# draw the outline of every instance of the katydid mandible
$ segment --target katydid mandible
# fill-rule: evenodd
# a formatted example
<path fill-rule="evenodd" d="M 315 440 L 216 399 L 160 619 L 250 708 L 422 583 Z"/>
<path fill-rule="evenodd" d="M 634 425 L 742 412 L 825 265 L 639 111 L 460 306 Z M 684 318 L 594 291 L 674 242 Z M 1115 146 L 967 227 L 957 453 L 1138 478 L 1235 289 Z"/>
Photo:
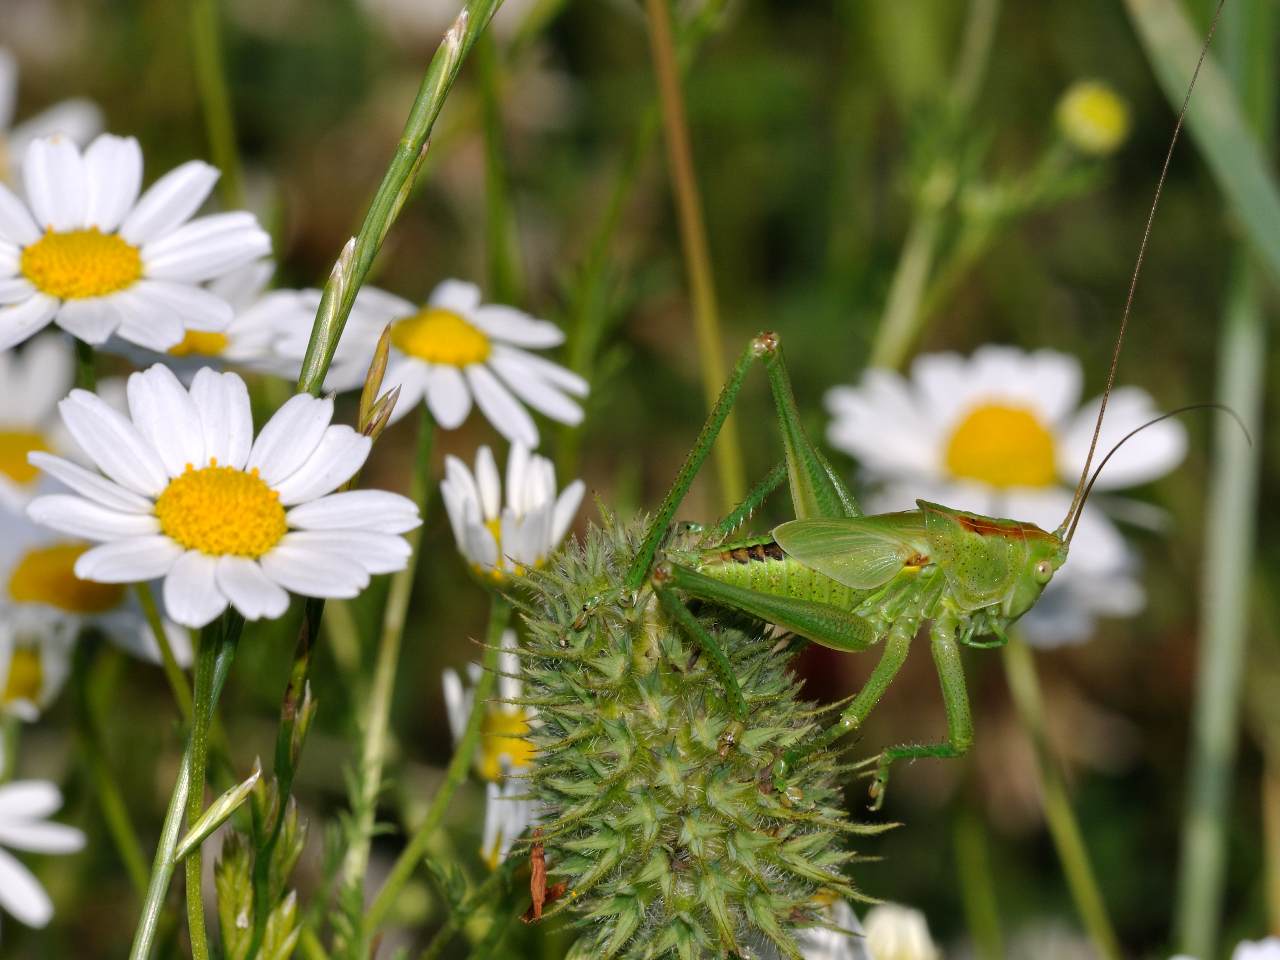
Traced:
<path fill-rule="evenodd" d="M 911 642 L 926 623 L 945 708 L 948 738 L 937 743 L 890 745 L 873 758 L 872 806 L 882 804 L 891 764 L 902 759 L 963 756 L 972 743 L 973 729 L 960 653 L 961 646 L 988 647 L 1007 643 L 1006 628 L 1029 610 L 1064 562 L 1091 485 L 1090 473 L 1158 203 L 1194 86 L 1217 24 L 1220 2 L 1173 131 L 1139 246 L 1090 449 L 1066 517 L 1052 533 L 1030 523 L 979 515 L 920 500 L 917 510 L 866 516 L 837 472 L 805 434 L 776 333 L 760 333 L 740 357 L 629 568 L 621 593 L 627 603 L 655 601 L 697 644 L 713 666 L 729 703 L 742 721 L 747 709 L 725 656 L 684 604 L 685 596 L 744 612 L 822 645 L 853 653 L 884 643 L 879 663 L 834 723 L 805 744 L 776 759 L 773 769 L 774 784 L 785 791 L 788 773 L 800 756 L 826 747 L 863 724 L 904 663 Z M 690 536 L 671 537 L 676 511 L 706 459 L 751 367 L 760 361 L 766 367 L 786 457 L 723 521 L 711 527 L 685 525 Z M 796 518 L 761 536 L 731 539 L 738 529 L 784 481 L 788 486 Z M 580 615 L 592 616 L 594 601 Z M 597 602 L 617 599 L 617 590 Z"/>

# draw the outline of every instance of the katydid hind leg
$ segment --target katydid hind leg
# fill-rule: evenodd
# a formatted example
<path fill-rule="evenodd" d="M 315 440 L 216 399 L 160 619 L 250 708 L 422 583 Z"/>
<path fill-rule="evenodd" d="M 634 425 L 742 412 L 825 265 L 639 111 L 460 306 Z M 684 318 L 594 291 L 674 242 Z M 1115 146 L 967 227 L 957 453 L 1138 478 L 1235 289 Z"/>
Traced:
<path fill-rule="evenodd" d="M 872 809 L 878 809 L 883 803 L 890 767 L 895 761 L 925 758 L 958 758 L 968 752 L 973 740 L 973 726 L 957 635 L 957 624 L 950 617 L 942 617 L 933 624 L 930 631 L 931 647 L 940 683 L 947 723 L 948 737 L 945 742 L 928 744 L 905 744 L 887 748 L 879 755 L 876 773 L 871 787 Z"/>
<path fill-rule="evenodd" d="M 740 723 L 746 718 L 747 708 L 731 664 L 716 640 L 687 608 L 679 595 L 667 588 L 658 586 L 655 591 L 663 610 L 696 644 L 719 680 L 734 719 Z"/>

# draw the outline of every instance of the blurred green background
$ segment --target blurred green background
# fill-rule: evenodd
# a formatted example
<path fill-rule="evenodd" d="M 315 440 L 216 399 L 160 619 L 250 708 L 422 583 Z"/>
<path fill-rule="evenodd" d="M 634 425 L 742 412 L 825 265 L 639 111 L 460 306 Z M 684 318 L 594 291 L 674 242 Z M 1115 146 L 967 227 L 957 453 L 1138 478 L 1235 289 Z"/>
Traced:
<path fill-rule="evenodd" d="M 862 372 L 948 93 L 966 8 L 959 0 L 733 2 L 689 64 L 687 99 L 729 358 L 760 328 L 783 334 L 801 408 L 821 436 L 823 391 Z M 580 280 L 620 172 L 633 163 L 635 176 L 605 254 L 597 316 L 603 323 L 585 426 L 575 432 L 543 430 L 564 482 L 579 474 L 602 503 L 624 516 L 656 503 L 691 443 L 704 409 L 681 255 L 659 136 L 633 149 L 656 100 L 642 7 L 631 0 L 514 4 L 497 21 L 503 155 L 518 238 L 523 308 L 573 328 L 584 315 Z M 1060 92 L 1080 77 L 1105 79 L 1132 105 L 1132 136 L 1079 194 L 1004 231 L 932 315 L 920 348 L 968 351 L 987 342 L 1056 348 L 1082 358 L 1088 397 L 1100 390 L 1139 238 L 1174 120 L 1121 5 L 1111 0 L 1078 0 L 1072 4 L 1008 3 L 1001 8 L 986 78 L 958 141 L 990 179 L 1029 168 L 1053 136 L 1053 110 Z M 1137 533 L 1150 605 L 1136 620 L 1104 623 L 1090 644 L 1037 655 L 1058 746 L 1104 894 L 1129 956 L 1169 955 L 1195 655 L 1210 421 L 1191 418 L 1192 452 L 1183 467 L 1142 495 L 1169 511 L 1166 534 Z M 386 164 L 423 69 L 454 10 L 443 0 L 228 0 L 223 5 L 225 50 L 250 204 L 273 228 L 282 285 L 316 285 L 358 223 Z M 882 859 L 855 868 L 863 891 L 923 909 L 939 942 L 961 948 L 966 935 L 956 837 L 984 844 L 1010 956 L 1023 936 L 1079 927 L 1037 805 L 1029 748 L 1014 716 L 997 655 L 967 654 L 978 744 L 968 760 L 902 768 L 883 816 L 906 825 L 858 847 Z M 86 95 L 104 106 L 108 130 L 142 140 L 148 178 L 207 150 L 192 68 L 187 5 L 169 0 L 3 0 L 0 39 L 22 62 L 19 117 L 69 95 Z M 1146 388 L 1163 408 L 1210 398 L 1233 223 L 1194 145 L 1186 140 L 1173 159 L 1119 380 Z M 422 807 L 450 751 L 439 672 L 475 658 L 487 602 L 458 559 L 437 497 L 432 505 L 392 717 L 398 751 L 380 817 L 392 824 Z M 485 175 L 481 106 L 471 62 L 445 108 L 418 186 L 374 268 L 373 282 L 413 300 L 447 277 L 486 278 Z M 35 933 L 6 922 L 0 954 L 23 957 L 122 957 L 138 908 L 78 768 L 67 698 L 24 737 L 23 772 L 69 780 L 67 818 L 91 834 L 87 853 L 42 864 L 60 909 L 51 930 Z M 1261 802 L 1267 742 L 1280 747 L 1268 662 L 1277 660 L 1275 618 L 1277 447 L 1258 436 L 1264 463 L 1248 706 L 1232 804 L 1225 920 L 1229 942 L 1280 924 L 1267 910 Z M 148 845 L 156 834 L 181 746 L 160 672 L 121 661 L 118 688 L 99 690 L 111 719 L 107 744 Z M 296 790 L 314 829 L 299 875 L 304 895 L 320 871 L 321 825 L 345 809 L 344 772 L 354 763 L 351 684 L 322 648 L 313 681 L 321 707 Z M 276 625 L 249 627 L 221 709 L 240 765 L 270 753 L 298 612 Z M 929 657 L 921 644 L 862 735 L 865 749 L 942 730 L 943 714 Z M 766 389 L 759 379 L 746 388 L 739 425 L 750 476 L 760 476 L 779 456 Z M 872 659 L 814 650 L 804 660 L 811 696 L 834 700 L 856 689 Z M 407 421 L 385 435 L 365 476 L 368 484 L 404 489 L 414 427 Z M 472 783 L 455 803 L 448 844 L 475 878 L 482 790 Z M 505 447 L 478 415 L 436 447 L 471 462 L 478 443 Z M 503 955 L 556 957 L 564 941 L 523 929 L 507 939 Z M 403 905 L 422 930 L 440 920 L 424 879 Z M 717 487 L 706 477 L 685 505 L 683 517 L 706 520 L 716 513 Z M 375 842 L 375 869 L 385 869 L 401 842 L 393 830 Z M 1031 948 L 1019 956 L 1090 956 L 1067 936 L 1057 954 Z M 359 605 L 366 616 L 380 603 L 376 588 Z M 786 516 L 780 500 L 757 525 Z M 578 527 L 596 513 L 589 497 Z"/>

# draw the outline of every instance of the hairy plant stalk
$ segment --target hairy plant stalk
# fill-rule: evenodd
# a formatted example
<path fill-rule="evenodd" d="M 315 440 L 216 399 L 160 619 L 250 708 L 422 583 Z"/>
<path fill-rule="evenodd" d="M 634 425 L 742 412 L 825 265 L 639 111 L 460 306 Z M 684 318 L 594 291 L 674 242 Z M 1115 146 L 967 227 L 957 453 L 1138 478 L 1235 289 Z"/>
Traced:
<path fill-rule="evenodd" d="M 897 369 L 903 365 L 921 333 L 927 314 L 920 308 L 930 278 L 947 207 L 954 191 L 955 172 L 949 151 L 943 151 L 922 180 L 922 195 L 899 257 L 886 302 L 885 310 L 869 355 L 869 366 Z M 986 72 L 999 11 L 999 0 L 972 0 L 952 86 L 946 121 L 954 133 L 962 132 Z"/>
<path fill-rule="evenodd" d="M 693 301 L 694 324 L 698 342 L 701 375 L 707 408 L 713 407 L 725 378 L 725 366 L 717 300 L 700 194 L 694 165 L 673 34 L 668 0 L 646 0 L 652 58 L 658 83 L 671 178 L 677 206 L 686 270 Z M 723 425 L 715 449 L 717 472 L 723 505 L 728 508 L 741 501 L 746 491 L 745 472 L 735 419 L 731 417 Z"/>
<path fill-rule="evenodd" d="M 191 692 L 184 673 L 175 656 L 156 603 L 150 584 L 146 582 L 140 582 L 134 586 L 148 626 L 156 640 L 161 656 L 161 666 L 184 721 L 190 723 L 192 712 Z"/>
<path fill-rule="evenodd" d="M 130 953 L 130 960 L 145 960 L 151 956 L 161 914 L 176 864 L 174 854 L 182 832 L 184 810 L 188 807 L 195 737 L 189 733 L 167 810 L 152 866 L 151 874 Z M 211 719 L 232 663 L 244 620 L 230 610 L 223 618 L 223 630 L 218 632 L 219 642 L 215 653 L 210 694 L 201 705 Z"/>
<path fill-rule="evenodd" d="M 366 703 L 360 763 L 357 777 L 358 793 L 353 799 L 354 823 L 342 870 L 343 887 L 363 890 L 378 798 L 387 751 L 391 704 L 405 625 L 417 570 L 422 526 L 406 535 L 412 550 L 408 565 L 391 578 L 372 680 Z M 424 403 L 422 408 L 418 448 L 409 495 L 419 506 L 425 523 L 430 485 L 431 456 L 434 442 L 435 423 Z"/>
<path fill-rule="evenodd" d="M 1256 531 L 1260 450 L 1241 435 L 1236 423 L 1215 421 L 1214 453 L 1206 503 L 1198 663 L 1178 893 L 1176 942 L 1181 951 L 1197 957 L 1214 954 L 1219 939 L 1226 872 L 1227 828 L 1237 749 Z M 1238 414 L 1254 437 L 1261 435 L 1268 339 L 1261 280 L 1250 243 L 1242 241 L 1235 252 L 1219 340 L 1217 401 Z M 1273 141 L 1274 79 L 1274 14 L 1266 4 L 1245 0 L 1224 9 L 1220 42 L 1226 69 L 1239 92 L 1249 118 L 1263 143 Z"/>
<path fill-rule="evenodd" d="M 1020 637 L 1014 634 L 1002 652 L 1008 682 L 1021 724 L 1032 742 L 1043 811 L 1071 894 L 1082 922 L 1099 955 L 1107 960 L 1121 960 L 1123 955 L 1093 869 L 1078 821 L 1073 811 L 1065 782 L 1048 743 L 1042 694 L 1032 651 Z"/>
<path fill-rule="evenodd" d="M 472 710 L 441 783 L 422 821 L 397 859 L 386 881 L 367 911 L 365 917 L 365 929 L 369 932 L 375 931 L 385 919 L 400 892 L 418 866 L 456 791 L 465 780 L 480 742 L 485 712 L 496 685 L 502 637 L 510 619 L 511 605 L 502 595 L 495 592 L 492 598 L 482 663 L 483 672 L 473 692 Z"/>
<path fill-rule="evenodd" d="M 223 60 L 221 18 L 217 0 L 192 0 L 190 14 L 191 39 L 196 81 L 212 160 L 221 172 L 218 184 L 218 193 L 224 209 L 237 209 L 243 206 L 242 178 L 230 95 Z"/>
<path fill-rule="evenodd" d="M 298 390 L 319 394 L 358 290 L 365 279 L 389 229 L 402 208 L 423 157 L 429 135 L 465 58 L 503 0 L 469 0 L 443 39 L 429 65 L 388 168 L 376 192 L 351 249 L 350 260 L 341 271 L 335 271 L 324 286 L 317 317 L 299 375 Z"/>

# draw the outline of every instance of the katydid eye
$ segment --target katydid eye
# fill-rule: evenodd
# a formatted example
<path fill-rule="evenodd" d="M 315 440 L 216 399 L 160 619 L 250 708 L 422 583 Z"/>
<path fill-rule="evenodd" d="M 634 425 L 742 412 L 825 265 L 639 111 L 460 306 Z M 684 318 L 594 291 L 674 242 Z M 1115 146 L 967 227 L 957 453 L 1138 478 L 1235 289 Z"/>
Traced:
<path fill-rule="evenodd" d="M 1042 560 L 1037 563 L 1034 569 L 1034 575 L 1037 581 L 1041 583 L 1046 583 L 1052 578 L 1054 570 L 1051 563 L 1047 560 Z"/>

